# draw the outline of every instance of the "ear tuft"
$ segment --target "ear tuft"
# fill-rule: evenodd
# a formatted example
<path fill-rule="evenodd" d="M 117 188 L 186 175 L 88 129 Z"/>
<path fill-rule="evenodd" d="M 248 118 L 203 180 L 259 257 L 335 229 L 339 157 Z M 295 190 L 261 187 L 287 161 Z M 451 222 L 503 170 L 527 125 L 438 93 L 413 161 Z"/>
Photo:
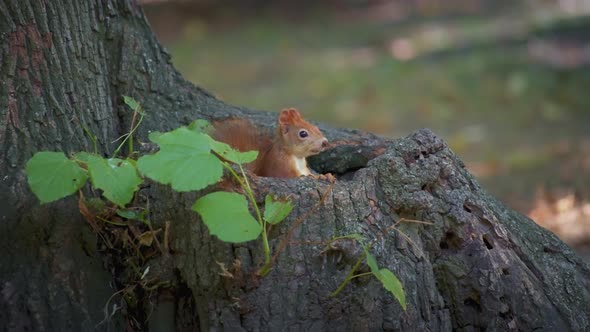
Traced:
<path fill-rule="evenodd" d="M 301 116 L 299 112 L 296 108 L 289 108 L 288 110 L 289 114 L 292 119 L 292 120 L 301 119 Z"/>
<path fill-rule="evenodd" d="M 290 124 L 302 119 L 300 113 L 294 108 L 286 108 L 281 111 L 281 112 L 279 116 L 279 124 L 283 125 L 284 124 Z"/>
<path fill-rule="evenodd" d="M 285 135 L 289 132 L 289 128 L 294 122 L 294 115 L 293 111 L 297 112 L 296 110 L 292 109 L 283 109 L 280 114 L 279 116 L 278 123 L 281 131 L 283 135 Z"/>
<path fill-rule="evenodd" d="M 290 113 L 290 109 L 283 109 L 280 114 L 279 117 L 278 121 L 281 126 L 288 124 L 292 122 L 292 117 Z"/>

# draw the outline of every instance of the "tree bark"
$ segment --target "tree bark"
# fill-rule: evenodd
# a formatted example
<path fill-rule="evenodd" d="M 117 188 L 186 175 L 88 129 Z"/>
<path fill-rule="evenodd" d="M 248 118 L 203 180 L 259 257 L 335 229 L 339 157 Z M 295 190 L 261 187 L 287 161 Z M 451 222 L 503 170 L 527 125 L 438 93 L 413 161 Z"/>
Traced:
<path fill-rule="evenodd" d="M 153 229 L 166 229 L 157 237 L 166 248 L 151 259 L 142 260 L 140 272 L 166 286 L 147 288 L 122 261 L 132 256 L 122 248 L 106 248 L 100 230 L 96 234 L 81 215 L 75 197 L 41 206 L 28 188 L 24 171 L 25 162 L 37 151 L 93 151 L 93 144 L 85 130 L 96 135 L 99 153 L 109 157 L 117 145 L 113 141 L 128 130 L 132 116 L 122 102 L 121 95 L 129 95 L 140 101 L 147 113 L 137 137 L 145 143 L 149 132 L 170 130 L 196 119 L 217 120 L 229 117 L 247 117 L 264 131 L 273 127 L 277 117 L 273 113 L 252 111 L 223 103 L 207 92 L 185 81 L 170 63 L 170 57 L 154 38 L 140 8 L 132 1 L 0 0 L 0 118 L 4 123 L 0 130 L 0 243 L 3 253 L 0 266 L 0 326 L 8 330 L 62 331 L 139 329 L 148 330 L 410 330 L 421 331 L 524 330 L 577 331 L 590 329 L 590 271 L 587 265 L 553 234 L 506 207 L 485 192 L 443 141 L 426 129 L 402 139 L 390 140 L 361 132 L 320 126 L 336 146 L 309 161 L 313 168 L 340 176 L 331 190 L 328 183 L 310 178 L 290 179 L 253 178 L 259 202 L 268 192 L 292 197 L 296 207 L 286 221 L 269 233 L 271 248 L 275 253 L 297 218 L 314 209 L 296 229 L 288 247 L 278 257 L 271 273 L 263 279 L 252 276 L 263 258 L 260 242 L 231 245 L 212 237 L 190 206 L 203 192 L 178 194 L 165 186 L 152 183 L 140 190 L 141 202 L 149 202 Z M 402 281 L 408 302 L 407 311 L 372 277 L 355 278 L 336 298 L 331 296 L 363 251 L 354 241 L 342 240 L 325 250 L 328 239 L 357 232 L 373 243 L 371 250 L 381 266 L 391 269 Z M 234 278 L 224 277 L 218 263 L 224 263 Z M 328 189 L 327 199 L 318 209 L 314 208 Z M 414 223 L 403 219 L 421 220 L 432 224 Z"/>

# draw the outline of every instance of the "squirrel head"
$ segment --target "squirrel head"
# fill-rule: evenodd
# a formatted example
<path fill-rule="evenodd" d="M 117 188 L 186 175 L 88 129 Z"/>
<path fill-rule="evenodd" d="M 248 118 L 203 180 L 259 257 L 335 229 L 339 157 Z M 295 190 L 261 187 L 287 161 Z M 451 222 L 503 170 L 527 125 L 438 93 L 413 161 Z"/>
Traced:
<path fill-rule="evenodd" d="M 328 147 L 328 141 L 317 127 L 304 120 L 295 108 L 290 108 L 282 110 L 279 116 L 278 123 L 279 136 L 282 141 L 285 148 L 292 154 L 299 158 L 303 158 L 320 153 Z"/>

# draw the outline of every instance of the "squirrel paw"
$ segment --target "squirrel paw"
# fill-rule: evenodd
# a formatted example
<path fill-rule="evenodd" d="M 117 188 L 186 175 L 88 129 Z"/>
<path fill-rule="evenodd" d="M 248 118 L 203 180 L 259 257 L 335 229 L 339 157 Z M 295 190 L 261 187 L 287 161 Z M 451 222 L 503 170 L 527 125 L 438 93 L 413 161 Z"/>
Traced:
<path fill-rule="evenodd" d="M 331 173 L 328 173 L 324 174 L 314 175 L 315 178 L 319 180 L 323 180 L 327 181 L 331 183 L 333 183 L 337 180 L 336 179 Z"/>

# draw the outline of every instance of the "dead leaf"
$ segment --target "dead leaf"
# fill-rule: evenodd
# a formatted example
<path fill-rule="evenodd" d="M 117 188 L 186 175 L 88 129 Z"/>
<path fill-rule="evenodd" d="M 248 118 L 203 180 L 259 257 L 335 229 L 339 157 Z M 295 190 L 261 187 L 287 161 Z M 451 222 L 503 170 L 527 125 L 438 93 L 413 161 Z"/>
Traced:
<path fill-rule="evenodd" d="M 151 246 L 157 234 L 162 230 L 160 229 L 157 230 L 153 231 L 147 231 L 141 234 L 138 238 L 140 245 L 149 247 L 150 246 Z"/>

